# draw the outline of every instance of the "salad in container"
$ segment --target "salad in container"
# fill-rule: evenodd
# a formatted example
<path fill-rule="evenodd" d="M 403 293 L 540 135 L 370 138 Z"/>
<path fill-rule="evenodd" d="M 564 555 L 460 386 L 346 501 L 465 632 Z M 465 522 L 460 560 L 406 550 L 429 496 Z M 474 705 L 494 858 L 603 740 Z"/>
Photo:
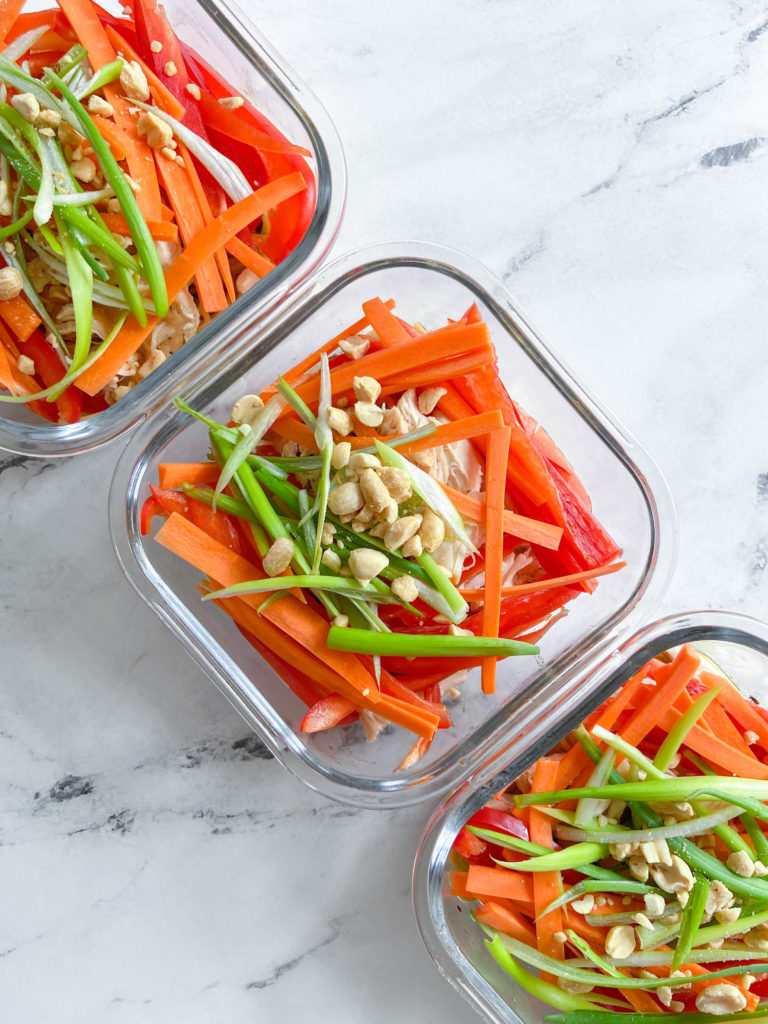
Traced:
<path fill-rule="evenodd" d="M 175 410 L 128 446 L 113 483 L 113 532 L 121 561 L 142 594 L 182 633 L 192 635 L 195 654 L 284 759 L 326 792 L 371 803 L 423 798 L 467 770 L 512 714 L 542 692 L 590 634 L 594 643 L 629 612 L 649 584 L 648 558 L 657 559 L 646 483 L 612 454 L 613 440 L 571 400 L 566 382 L 516 316 L 474 278 L 445 261 L 446 251 L 413 246 L 418 255 L 343 261 L 311 285 L 299 308 L 259 340 L 247 357 L 175 401 Z M 614 504 L 622 492 L 628 509 L 638 509 L 633 533 Z M 595 457 L 584 460 L 578 438 Z"/>
<path fill-rule="evenodd" d="M 202 332 L 211 339 L 207 360 L 231 338 L 235 312 L 265 310 L 269 299 L 285 294 L 322 254 L 337 223 L 329 224 L 327 167 L 317 165 L 325 154 L 312 122 L 262 54 L 249 51 L 247 35 L 233 38 L 252 58 L 242 71 L 220 57 L 234 44 L 225 13 L 211 12 L 210 43 L 196 47 L 184 41 L 189 22 L 182 9 L 174 10 L 183 31 L 177 36 L 172 17 L 154 0 L 137 0 L 116 16 L 88 0 L 62 0 L 52 9 L 28 11 L 16 0 L 3 4 L 0 55 L 0 411 L 31 439 L 51 437 L 52 450 L 73 450 L 79 439 L 102 436 L 110 427 L 86 426 L 121 403 L 146 409 L 155 373 L 168 385 L 173 367 L 184 366 L 184 348 Z M 255 70 L 262 71 L 275 96 L 255 87 Z M 287 137 L 271 117 L 274 107 L 295 138 Z M 200 7 L 196 36 L 208 20 Z"/>

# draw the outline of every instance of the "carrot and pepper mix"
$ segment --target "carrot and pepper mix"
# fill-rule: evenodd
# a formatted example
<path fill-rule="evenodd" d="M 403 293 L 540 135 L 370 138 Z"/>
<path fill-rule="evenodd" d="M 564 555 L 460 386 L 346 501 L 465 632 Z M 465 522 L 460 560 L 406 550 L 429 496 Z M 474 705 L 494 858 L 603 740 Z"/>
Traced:
<path fill-rule="evenodd" d="M 316 195 L 315 178 L 307 162 L 309 152 L 293 144 L 195 52 L 177 38 L 161 6 L 153 0 L 131 1 L 121 18 L 113 17 L 90 0 L 59 0 L 56 8 L 25 13 L 23 0 L 0 0 L 0 388 L 0 402 L 20 403 L 52 423 L 70 423 L 108 408 L 160 366 L 206 323 L 267 274 L 299 244 L 314 214 Z"/>
<path fill-rule="evenodd" d="M 214 421 L 179 401 L 178 406 L 208 427 L 211 461 L 163 464 L 140 516 L 142 533 L 149 533 L 154 516 L 167 517 L 155 539 L 205 574 L 203 599 L 215 601 L 307 707 L 300 729 L 313 733 L 360 719 L 369 740 L 391 722 L 418 736 L 399 768 L 411 767 L 428 749 L 438 729 L 451 727 L 450 704 L 471 668 L 480 668 L 483 692 L 493 692 L 498 658 L 538 654 L 537 642 L 573 598 L 596 589 L 599 577 L 622 568 L 619 548 L 592 515 L 589 499 L 574 470 L 546 432 L 510 397 L 500 379 L 490 332 L 475 305 L 457 319 L 430 331 L 395 315 L 393 301 L 375 298 L 363 304 L 363 317 L 286 372 L 260 394 L 242 395 L 225 423 Z"/>
<path fill-rule="evenodd" d="M 650 660 L 561 743 L 472 816 L 454 841 L 455 869 L 450 872 L 451 893 L 474 906 L 472 912 L 486 934 L 488 954 L 526 990 L 558 1012 L 543 1018 L 552 1024 L 601 1024 L 620 1014 L 629 1024 L 652 1023 L 673 1014 L 686 1020 L 761 1018 L 768 982 L 768 713 L 745 697 L 714 662 L 688 645 Z"/>

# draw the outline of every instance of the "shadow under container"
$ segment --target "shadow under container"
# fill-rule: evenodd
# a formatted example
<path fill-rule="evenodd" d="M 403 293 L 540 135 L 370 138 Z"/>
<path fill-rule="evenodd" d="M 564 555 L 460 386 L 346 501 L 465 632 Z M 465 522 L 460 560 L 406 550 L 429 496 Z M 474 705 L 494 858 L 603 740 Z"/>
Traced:
<path fill-rule="evenodd" d="M 340 228 L 346 193 L 346 167 L 336 128 L 318 100 L 236 6 L 225 0 L 166 0 L 164 7 L 171 24 L 183 43 L 188 45 L 229 82 L 234 94 L 246 98 L 293 142 L 309 150 L 313 156 L 306 161 L 315 177 L 317 193 L 314 215 L 301 242 L 278 266 L 205 326 L 128 394 L 104 411 L 73 424 L 51 424 L 27 410 L 23 404 L 0 403 L 0 449 L 24 455 L 50 458 L 93 450 L 130 431 L 187 382 L 197 379 L 225 356 L 236 356 L 253 322 L 268 315 L 277 305 L 287 300 L 325 258 Z M 109 13 L 121 17 L 121 4 L 108 0 L 104 5 Z M 47 2 L 35 5 L 38 9 L 50 6 Z"/>
<path fill-rule="evenodd" d="M 594 659 L 574 685 L 564 686 L 553 703 L 530 716 L 522 730 L 489 762 L 477 770 L 434 814 L 422 840 L 414 868 L 413 898 L 417 921 L 424 943 L 443 977 L 491 1024 L 541 1024 L 544 1016 L 556 1012 L 524 990 L 496 964 L 485 947 L 485 935 L 471 914 L 471 905 L 450 894 L 451 847 L 461 827 L 481 807 L 559 743 L 577 725 L 621 687 L 647 661 L 662 652 L 686 643 L 716 662 L 746 696 L 754 696 L 765 706 L 768 695 L 768 625 L 757 620 L 731 613 L 707 611 L 666 618 L 641 629 L 616 650 Z"/>
<path fill-rule="evenodd" d="M 298 730 L 305 707 L 253 650 L 222 610 L 200 600 L 198 573 L 139 531 L 139 514 L 161 462 L 198 461 L 209 448 L 205 426 L 171 407 L 163 409 L 133 435 L 116 469 L 110 501 L 111 530 L 118 558 L 135 589 L 185 646 L 281 762 L 315 791 L 356 806 L 389 807 L 433 799 L 457 784 L 489 756 L 499 743 L 539 708 L 554 701 L 601 651 L 613 649 L 657 600 L 672 568 L 676 521 L 666 485 L 651 460 L 544 343 L 500 283 L 477 262 L 452 250 L 415 243 L 390 243 L 351 253 L 310 281 L 290 311 L 277 314 L 269 324 L 254 325 L 251 346 L 236 360 L 183 394 L 193 408 L 225 423 L 236 398 L 258 390 L 359 317 L 361 304 L 374 296 L 396 299 L 398 315 L 429 328 L 459 316 L 475 301 L 490 329 L 498 355 L 500 373 L 514 398 L 560 443 L 591 496 L 596 516 L 623 549 L 627 568 L 602 579 L 594 595 L 582 594 L 569 604 L 569 614 L 543 638 L 541 657 L 509 658 L 499 663 L 496 694 L 484 696 L 472 678 L 451 708 L 453 728 L 439 731 L 428 753 L 411 770 L 395 771 L 414 739 L 400 729 L 388 729 L 373 743 L 365 743 L 360 725 L 309 735 Z"/>

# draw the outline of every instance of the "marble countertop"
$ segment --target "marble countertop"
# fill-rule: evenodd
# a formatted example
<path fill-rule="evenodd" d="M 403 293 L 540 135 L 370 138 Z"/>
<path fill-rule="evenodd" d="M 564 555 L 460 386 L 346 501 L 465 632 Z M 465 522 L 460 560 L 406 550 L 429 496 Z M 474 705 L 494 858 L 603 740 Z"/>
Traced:
<path fill-rule="evenodd" d="M 320 96 L 340 129 L 349 163 L 349 204 L 336 252 L 372 241 L 411 236 L 470 250 L 503 280 L 565 358 L 612 407 L 657 460 L 671 485 L 680 517 L 680 558 L 663 610 L 721 607 L 764 616 L 768 598 L 768 462 L 765 413 L 768 239 L 768 4 L 751 0 L 612 2 L 608 0 L 493 0 L 310 4 L 286 0 L 280 5 L 252 4 L 260 28 Z M 457 1024 L 477 1018 L 434 970 L 417 934 L 410 904 L 411 862 L 430 808 L 359 812 L 312 795 L 280 767 L 126 583 L 112 554 L 104 509 L 116 448 L 91 455 L 54 463 L 0 455 L 2 601 L 0 611 L 0 1017 L 7 1024 L 213 1024 L 223 1020 Z"/>

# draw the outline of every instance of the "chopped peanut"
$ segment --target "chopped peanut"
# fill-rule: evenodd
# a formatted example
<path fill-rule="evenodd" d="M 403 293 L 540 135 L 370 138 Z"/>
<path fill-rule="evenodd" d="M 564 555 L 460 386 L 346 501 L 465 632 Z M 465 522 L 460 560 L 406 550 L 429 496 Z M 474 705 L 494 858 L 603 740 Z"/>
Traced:
<path fill-rule="evenodd" d="M 19 271 L 14 267 L 5 267 L 0 270 L 0 301 L 16 298 L 23 291 L 23 282 Z"/>
<path fill-rule="evenodd" d="M 273 543 L 262 560 L 262 566 L 266 574 L 271 577 L 279 576 L 290 566 L 295 554 L 293 541 L 285 537 L 278 537 Z"/>
<path fill-rule="evenodd" d="M 173 140 L 173 130 L 170 125 L 153 113 L 144 111 L 140 116 L 137 125 L 138 136 L 146 137 L 148 145 L 155 149 L 162 149 L 168 147 Z"/>
<path fill-rule="evenodd" d="M 131 99 L 147 102 L 150 98 L 150 91 L 146 76 L 143 70 L 137 61 L 124 62 L 119 78 L 125 96 Z"/>

